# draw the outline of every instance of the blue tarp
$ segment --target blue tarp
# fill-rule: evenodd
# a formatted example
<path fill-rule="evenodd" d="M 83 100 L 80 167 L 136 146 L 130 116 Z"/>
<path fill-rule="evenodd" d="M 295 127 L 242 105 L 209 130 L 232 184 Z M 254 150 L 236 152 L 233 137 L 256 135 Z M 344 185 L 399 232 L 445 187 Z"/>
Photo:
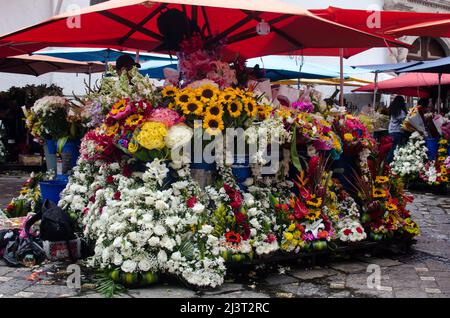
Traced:
<path fill-rule="evenodd" d="M 105 63 L 106 62 L 112 62 L 116 61 L 118 57 L 124 54 L 128 54 L 136 60 L 136 53 L 132 52 L 122 51 L 112 49 L 82 48 L 68 48 L 66 49 L 45 50 L 36 52 L 34 54 L 51 56 L 61 58 L 78 61 L 97 61 Z M 154 61 L 163 61 L 170 62 L 172 59 L 168 56 L 160 54 L 139 53 L 139 62 Z"/>
<path fill-rule="evenodd" d="M 354 68 L 357 68 L 374 73 L 391 72 L 398 72 L 401 70 L 422 64 L 422 62 L 407 62 L 405 63 L 386 64 L 366 65 L 362 65 L 354 66 Z"/>
<path fill-rule="evenodd" d="M 437 60 L 429 61 L 424 61 L 417 65 L 403 69 L 398 71 L 398 73 L 410 72 L 425 73 L 430 73 L 449 74 L 450 72 L 450 57 L 446 57 Z"/>

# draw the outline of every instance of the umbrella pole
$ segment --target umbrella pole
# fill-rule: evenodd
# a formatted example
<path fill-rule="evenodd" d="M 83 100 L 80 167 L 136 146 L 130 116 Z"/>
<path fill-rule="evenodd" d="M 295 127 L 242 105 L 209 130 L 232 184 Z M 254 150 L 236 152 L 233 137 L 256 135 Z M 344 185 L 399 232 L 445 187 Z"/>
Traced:
<path fill-rule="evenodd" d="M 441 109 L 441 87 L 442 77 L 442 73 L 439 73 L 438 76 L 438 90 L 437 107 L 437 112 L 440 113 Z"/>
<path fill-rule="evenodd" d="M 344 80 L 343 59 L 343 48 L 340 48 L 340 106 L 344 106 Z"/>
<path fill-rule="evenodd" d="M 380 73 L 376 72 L 375 71 L 374 85 L 374 89 L 373 102 L 373 106 L 372 104 L 374 111 L 376 108 L 376 101 L 377 89 L 378 89 L 377 85 L 378 79 L 378 74 Z"/>
<path fill-rule="evenodd" d="M 140 54 L 139 56 L 140 52 L 138 48 L 136 51 L 136 61 L 134 62 L 139 63 L 140 63 Z"/>

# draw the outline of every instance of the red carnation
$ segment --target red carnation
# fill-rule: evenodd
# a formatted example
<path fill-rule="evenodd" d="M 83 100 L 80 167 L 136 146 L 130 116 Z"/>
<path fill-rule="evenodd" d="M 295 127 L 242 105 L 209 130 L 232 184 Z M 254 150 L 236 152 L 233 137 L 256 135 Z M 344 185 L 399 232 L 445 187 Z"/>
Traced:
<path fill-rule="evenodd" d="M 116 193 L 115 191 L 113 198 L 116 200 L 120 200 L 121 198 L 121 192 L 117 191 Z"/>
<path fill-rule="evenodd" d="M 270 233 L 267 236 L 266 240 L 265 240 L 267 243 L 271 243 L 275 241 L 276 241 L 276 236 L 274 234 Z"/>
<path fill-rule="evenodd" d="M 241 237 L 239 233 L 235 233 L 234 231 L 230 231 L 225 234 L 226 241 L 230 243 L 240 243 L 241 241 Z"/>
<path fill-rule="evenodd" d="M 106 178 L 106 182 L 109 184 L 112 184 L 114 181 L 113 175 L 112 177 L 111 175 Z"/>
<path fill-rule="evenodd" d="M 244 235 L 242 236 L 244 240 L 248 240 L 250 236 L 250 228 L 248 224 L 244 224 L 243 227 L 244 231 Z"/>
<path fill-rule="evenodd" d="M 186 203 L 187 203 L 187 207 L 189 208 L 193 208 L 194 206 L 198 201 L 196 197 L 194 196 L 192 197 L 189 199 L 188 199 Z"/>
<path fill-rule="evenodd" d="M 352 234 L 352 230 L 348 229 L 345 229 L 343 233 L 345 233 L 343 234 L 347 236 Z"/>
<path fill-rule="evenodd" d="M 359 234 L 362 234 L 363 233 L 363 229 L 361 227 L 357 227 L 356 230 Z"/>
<path fill-rule="evenodd" d="M 125 177 L 130 177 L 132 172 L 130 168 L 128 166 L 124 166 L 122 170 L 122 175 Z"/>
<path fill-rule="evenodd" d="M 246 218 L 244 214 L 240 212 L 236 212 L 238 213 L 235 213 L 235 217 L 236 223 L 240 225 L 241 224 L 245 221 L 245 217 Z"/>

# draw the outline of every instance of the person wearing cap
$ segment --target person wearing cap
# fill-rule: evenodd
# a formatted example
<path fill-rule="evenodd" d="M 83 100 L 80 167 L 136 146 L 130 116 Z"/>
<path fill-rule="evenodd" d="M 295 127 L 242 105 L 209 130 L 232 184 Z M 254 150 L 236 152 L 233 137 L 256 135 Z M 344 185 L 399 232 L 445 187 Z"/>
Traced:
<path fill-rule="evenodd" d="M 124 55 L 119 56 L 117 60 L 116 61 L 116 69 L 117 73 L 119 76 L 123 74 L 123 72 L 127 72 L 127 74 L 134 67 L 141 68 L 140 64 L 135 62 L 133 58 L 130 55 L 126 54 L 122 54 Z"/>

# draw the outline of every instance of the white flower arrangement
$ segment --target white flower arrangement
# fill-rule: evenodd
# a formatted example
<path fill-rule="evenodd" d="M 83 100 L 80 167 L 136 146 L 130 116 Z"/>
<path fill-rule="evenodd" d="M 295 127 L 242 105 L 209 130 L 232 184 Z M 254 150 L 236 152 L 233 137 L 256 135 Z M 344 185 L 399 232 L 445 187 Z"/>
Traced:
<path fill-rule="evenodd" d="M 418 177 L 420 173 L 424 170 L 427 157 L 427 149 L 425 146 L 425 142 L 422 136 L 417 132 L 411 133 L 411 135 L 406 145 L 402 147 L 396 149 L 394 153 L 394 160 L 390 165 L 393 172 L 398 175 L 402 177 Z"/>

